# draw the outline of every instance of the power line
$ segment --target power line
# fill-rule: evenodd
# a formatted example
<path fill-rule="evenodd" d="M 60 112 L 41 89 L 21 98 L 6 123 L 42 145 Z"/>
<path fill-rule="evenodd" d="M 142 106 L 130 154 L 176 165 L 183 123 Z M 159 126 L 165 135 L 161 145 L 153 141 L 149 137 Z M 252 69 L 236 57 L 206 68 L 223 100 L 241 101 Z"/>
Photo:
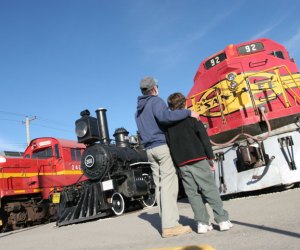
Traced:
<path fill-rule="evenodd" d="M 26 114 L 16 113 L 5 111 L 0 110 L 0 113 L 8 114 L 9 115 L 21 116 L 25 117 L 23 116 L 29 116 Z"/>
<path fill-rule="evenodd" d="M 0 120 L 5 121 L 12 121 L 21 123 L 21 121 L 19 120 L 5 119 L 0 118 Z"/>
<path fill-rule="evenodd" d="M 65 124 L 64 124 L 60 122 L 45 118 L 44 118 L 40 116 L 38 116 L 38 118 L 40 121 L 44 121 L 49 122 L 55 124 L 56 124 L 63 126 L 70 126 Z"/>
<path fill-rule="evenodd" d="M 32 115 L 20 113 L 11 112 L 7 111 L 0 110 L 0 113 L 8 115 L 20 116 L 25 117 L 35 117 L 41 121 L 49 122 L 55 124 L 57 124 L 61 126 L 67 126 L 67 125 L 62 123 L 58 121 L 53 120 L 36 115 Z M 9 120 L 7 119 L 0 119 L 1 120 Z"/>
<path fill-rule="evenodd" d="M 59 128 L 51 127 L 52 126 L 47 126 L 39 124 L 33 124 L 33 126 L 37 126 L 51 129 L 56 130 L 68 132 L 72 132 L 72 130 L 63 129 Z"/>
<path fill-rule="evenodd" d="M 67 127 L 68 128 L 71 126 L 69 125 L 63 124 L 59 122 L 53 120 L 47 119 L 43 117 L 37 116 L 30 116 L 25 114 L 12 112 L 0 110 L 0 114 L 12 115 L 16 116 L 20 116 L 24 117 L 25 115 L 25 121 L 19 120 L 10 119 L 4 118 L 0 118 L 0 120 L 5 121 L 15 122 L 19 122 L 21 124 L 25 124 L 26 126 L 26 130 L 27 144 L 29 145 L 31 139 L 30 136 L 30 131 L 31 121 L 37 119 L 40 121 L 48 123 L 57 124 L 60 126 L 58 127 L 60 128 L 51 126 L 43 125 L 38 123 L 34 123 L 33 126 L 37 126 L 46 128 L 54 130 L 68 132 L 68 133 L 73 131 L 70 129 L 63 129 Z"/>

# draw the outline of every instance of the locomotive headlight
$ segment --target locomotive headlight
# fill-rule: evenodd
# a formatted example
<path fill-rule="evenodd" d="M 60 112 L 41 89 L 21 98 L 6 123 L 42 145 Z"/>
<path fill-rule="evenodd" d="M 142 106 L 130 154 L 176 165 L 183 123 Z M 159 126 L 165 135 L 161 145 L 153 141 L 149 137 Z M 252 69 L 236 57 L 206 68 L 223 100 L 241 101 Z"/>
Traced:
<path fill-rule="evenodd" d="M 87 123 L 84 121 L 79 121 L 76 125 L 75 131 L 77 136 L 78 137 L 80 138 L 85 136 L 87 134 L 88 128 Z"/>
<path fill-rule="evenodd" d="M 232 81 L 234 81 L 235 77 L 236 79 L 236 74 L 234 73 L 229 73 L 227 76 L 227 80 Z"/>
<path fill-rule="evenodd" d="M 236 89 L 238 84 L 237 83 L 235 80 L 236 76 L 237 76 L 235 72 L 230 72 L 232 73 L 229 73 L 226 77 L 229 82 L 229 88 L 233 90 Z"/>
<path fill-rule="evenodd" d="M 237 85 L 238 85 L 237 82 L 233 81 L 231 81 L 230 84 L 230 88 L 232 89 L 236 89 Z"/>
<path fill-rule="evenodd" d="M 87 110 L 85 110 L 80 113 L 81 117 L 81 118 L 75 121 L 75 132 L 77 136 L 77 141 L 80 143 L 88 144 L 92 144 L 97 141 L 99 141 L 99 132 L 98 128 L 97 119 L 94 117 L 90 116 L 90 112 Z"/>
<path fill-rule="evenodd" d="M 4 156 L 0 156 L 0 163 L 6 163 L 6 158 Z"/>

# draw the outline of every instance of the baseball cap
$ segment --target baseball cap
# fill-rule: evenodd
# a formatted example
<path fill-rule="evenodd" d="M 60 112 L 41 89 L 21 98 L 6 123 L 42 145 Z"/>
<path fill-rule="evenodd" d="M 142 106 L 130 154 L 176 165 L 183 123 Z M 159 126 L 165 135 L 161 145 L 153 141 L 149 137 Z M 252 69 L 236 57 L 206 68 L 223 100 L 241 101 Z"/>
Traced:
<path fill-rule="evenodd" d="M 140 85 L 140 89 L 145 91 L 146 89 L 146 91 L 151 89 L 155 86 L 157 86 L 158 81 L 152 77 L 150 76 L 146 76 L 148 77 L 145 77 L 141 80 Z"/>

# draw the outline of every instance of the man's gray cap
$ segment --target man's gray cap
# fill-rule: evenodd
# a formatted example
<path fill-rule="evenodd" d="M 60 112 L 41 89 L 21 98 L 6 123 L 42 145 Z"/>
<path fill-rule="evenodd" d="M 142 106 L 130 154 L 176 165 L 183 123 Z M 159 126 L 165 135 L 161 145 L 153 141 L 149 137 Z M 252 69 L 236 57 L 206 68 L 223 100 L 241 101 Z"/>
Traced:
<path fill-rule="evenodd" d="M 141 80 L 140 85 L 140 89 L 144 91 L 147 91 L 151 89 L 155 86 L 157 85 L 157 80 L 152 77 L 148 76 L 146 77 L 145 77 Z"/>

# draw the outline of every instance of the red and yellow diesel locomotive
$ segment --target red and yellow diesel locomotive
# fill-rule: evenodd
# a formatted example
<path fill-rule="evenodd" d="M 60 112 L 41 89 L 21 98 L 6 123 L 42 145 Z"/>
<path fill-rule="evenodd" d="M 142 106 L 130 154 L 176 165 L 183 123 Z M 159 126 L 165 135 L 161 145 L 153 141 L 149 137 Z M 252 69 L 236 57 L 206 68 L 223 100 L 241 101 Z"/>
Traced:
<path fill-rule="evenodd" d="M 59 203 L 59 193 L 63 187 L 77 182 L 82 176 L 80 165 L 81 155 L 86 145 L 71 140 L 59 139 L 49 137 L 33 139 L 24 152 L 22 157 L 18 157 L 0 156 L 0 232 L 17 229 L 50 220 L 56 220 L 56 203 Z"/>
<path fill-rule="evenodd" d="M 208 133 L 214 146 L 218 168 L 215 174 L 222 195 L 260 189 L 277 185 L 295 183 L 300 181 L 299 163 L 300 157 L 299 115 L 300 111 L 300 77 L 299 70 L 295 62 L 289 55 L 285 47 L 272 40 L 263 38 L 234 45 L 229 45 L 223 50 L 202 61 L 194 79 L 194 84 L 187 96 L 189 108 L 198 112 L 202 121 L 206 124 Z"/>
<path fill-rule="evenodd" d="M 214 142 L 225 142 L 242 133 L 259 134 L 265 131 L 260 126 L 263 120 L 261 116 L 265 113 L 273 129 L 281 127 L 294 121 L 299 116 L 300 106 L 300 77 L 298 67 L 294 61 L 289 55 L 287 50 L 281 45 L 269 39 L 260 39 L 243 43 L 236 45 L 229 45 L 223 50 L 202 62 L 194 78 L 194 84 L 188 95 L 189 103 L 189 107 L 193 109 L 199 113 L 202 121 L 208 125 L 208 132 Z"/>

